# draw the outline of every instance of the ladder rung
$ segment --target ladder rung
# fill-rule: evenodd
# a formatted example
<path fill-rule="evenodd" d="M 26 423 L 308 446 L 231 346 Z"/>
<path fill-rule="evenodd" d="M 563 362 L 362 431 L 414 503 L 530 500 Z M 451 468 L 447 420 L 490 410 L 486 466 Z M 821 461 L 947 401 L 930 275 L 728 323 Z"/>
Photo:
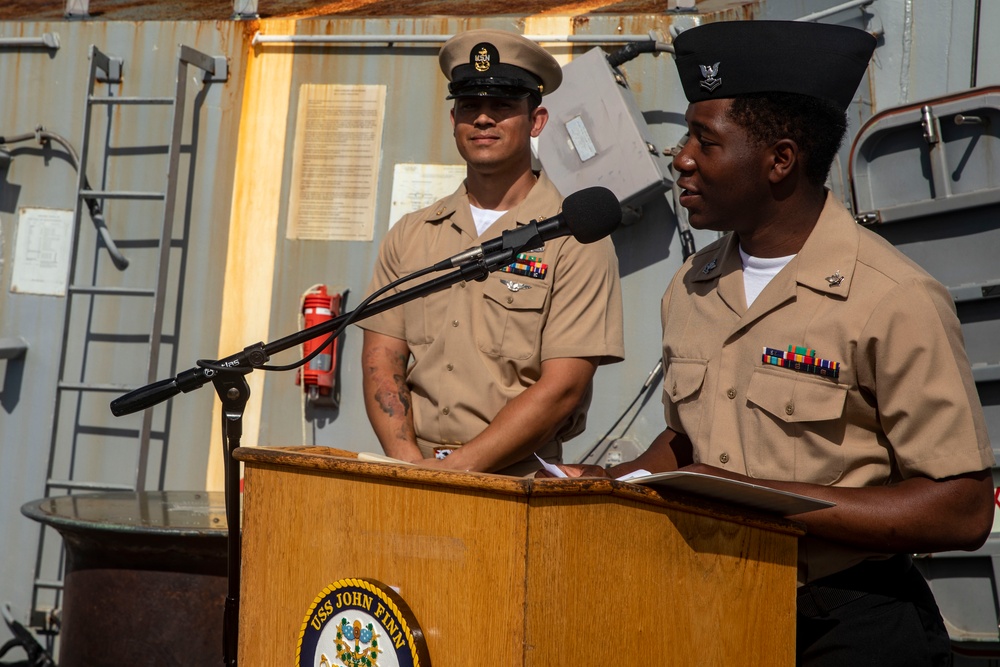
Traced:
<path fill-rule="evenodd" d="M 134 486 L 123 484 L 115 484 L 95 482 L 79 482 L 67 480 L 56 480 L 48 479 L 46 485 L 50 488 L 56 488 L 78 490 L 109 491 L 134 491 Z"/>
<path fill-rule="evenodd" d="M 148 200 L 161 200 L 165 199 L 165 194 L 156 192 L 116 191 L 81 190 L 79 194 L 84 198 L 117 199 Z"/>
<path fill-rule="evenodd" d="M 36 587 L 48 589 L 60 590 L 64 588 L 64 583 L 60 581 L 49 580 L 35 579 L 34 584 Z"/>
<path fill-rule="evenodd" d="M 111 438 L 137 438 L 141 435 L 139 429 L 119 428 L 97 427 L 79 426 L 76 431 L 78 434 L 89 435 L 99 435 Z"/>
<path fill-rule="evenodd" d="M 71 285 L 69 291 L 76 294 L 110 295 L 119 296 L 155 296 L 155 290 L 147 288 L 133 288 L 111 287 Z"/>
<path fill-rule="evenodd" d="M 89 96 L 88 100 L 91 104 L 112 105 L 174 105 L 174 98 L 166 97 L 118 97 L 96 96 Z"/>
<path fill-rule="evenodd" d="M 57 386 L 60 390 L 91 391 L 102 392 L 120 392 L 124 393 L 133 390 L 134 387 L 113 384 L 81 383 L 59 382 Z"/>

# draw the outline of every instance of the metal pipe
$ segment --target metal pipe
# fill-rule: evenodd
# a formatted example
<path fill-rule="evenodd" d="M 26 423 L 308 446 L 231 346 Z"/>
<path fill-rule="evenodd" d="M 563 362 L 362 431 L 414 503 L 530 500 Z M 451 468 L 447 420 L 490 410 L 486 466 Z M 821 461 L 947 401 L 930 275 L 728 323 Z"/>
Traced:
<path fill-rule="evenodd" d="M 851 0 L 851 1 L 802 17 L 796 20 L 802 22 L 813 22 L 832 15 L 857 7 L 864 7 L 871 4 L 876 0 Z"/>
<path fill-rule="evenodd" d="M 970 87 L 974 89 L 977 85 L 978 73 L 978 57 L 980 32 L 981 10 L 981 0 L 976 0 L 974 7 L 974 20 L 971 51 L 970 83 Z"/>
<path fill-rule="evenodd" d="M 0 38 L 0 47 L 34 47 L 49 48 L 55 50 L 60 49 L 60 42 L 58 33 L 43 33 L 42 37 L 6 37 Z"/>
<path fill-rule="evenodd" d="M 85 197 L 84 200 L 96 229 L 111 257 L 113 264 L 120 270 L 125 270 L 129 263 L 128 259 L 121 253 L 107 228 L 100 203 L 94 197 Z M 75 169 L 79 172 L 82 168 L 78 154 L 68 140 L 53 132 L 47 131 L 40 125 L 34 133 L 27 133 L 11 136 L 0 136 L 0 144 L 15 143 L 36 138 L 39 142 L 48 141 L 54 141 L 60 144 L 67 152 Z"/>
<path fill-rule="evenodd" d="M 266 35 L 256 32 L 252 41 L 252 45 L 281 43 L 286 44 L 386 44 L 392 46 L 403 44 L 442 44 L 453 35 L 401 35 L 397 34 L 389 35 Z M 602 43 L 622 43 L 656 41 L 655 37 L 648 35 L 565 35 L 524 35 L 527 39 L 538 42 L 597 44 Z M 672 52 L 672 47 L 665 44 L 663 50 Z"/>

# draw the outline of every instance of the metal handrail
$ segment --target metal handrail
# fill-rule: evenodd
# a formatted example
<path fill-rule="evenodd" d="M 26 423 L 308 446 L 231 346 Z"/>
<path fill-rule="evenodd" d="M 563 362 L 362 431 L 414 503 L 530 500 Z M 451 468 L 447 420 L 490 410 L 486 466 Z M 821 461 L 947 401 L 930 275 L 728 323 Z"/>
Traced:
<path fill-rule="evenodd" d="M 258 32 L 253 36 L 252 45 L 267 44 L 386 44 L 392 45 L 405 44 L 442 44 L 454 35 L 447 34 L 410 35 L 392 34 L 372 35 L 268 35 Z M 660 41 L 653 35 L 625 35 L 615 34 L 593 35 L 553 34 L 551 35 L 523 35 L 528 39 L 535 42 L 562 43 L 605 44 Z M 665 45 L 669 51 L 673 49 Z"/>
<path fill-rule="evenodd" d="M 0 37 L 0 47 L 10 47 L 47 48 L 57 50 L 60 48 L 60 41 L 58 33 L 45 33 L 39 37 Z"/>

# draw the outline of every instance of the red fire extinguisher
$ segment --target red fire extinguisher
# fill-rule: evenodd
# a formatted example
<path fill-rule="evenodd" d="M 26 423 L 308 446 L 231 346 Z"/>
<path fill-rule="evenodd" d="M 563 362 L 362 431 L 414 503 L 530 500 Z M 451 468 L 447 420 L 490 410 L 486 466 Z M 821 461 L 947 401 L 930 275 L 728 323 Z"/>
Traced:
<path fill-rule="evenodd" d="M 310 401 L 316 401 L 323 397 L 329 397 L 333 391 L 335 375 L 335 364 L 337 357 L 337 341 L 335 340 L 328 345 L 303 368 L 299 370 L 295 384 L 301 384 Z M 309 328 L 331 320 L 340 314 L 342 294 L 329 294 L 325 285 L 318 285 L 305 292 L 302 301 L 302 312 L 305 327 Z M 328 338 L 331 331 L 303 342 L 303 356 L 308 356 Z"/>

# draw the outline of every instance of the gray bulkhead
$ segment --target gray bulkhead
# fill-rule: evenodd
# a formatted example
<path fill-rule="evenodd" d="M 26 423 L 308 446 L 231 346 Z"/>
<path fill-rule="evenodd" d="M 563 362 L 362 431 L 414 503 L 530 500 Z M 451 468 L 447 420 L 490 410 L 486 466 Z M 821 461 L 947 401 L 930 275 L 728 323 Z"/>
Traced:
<path fill-rule="evenodd" d="M 211 384 L 153 407 L 144 466 L 138 467 L 143 414 L 114 418 L 107 405 L 117 392 L 62 390 L 59 383 L 83 382 L 130 389 L 146 384 L 152 308 L 149 298 L 60 293 L 59 280 L 139 290 L 156 283 L 163 201 L 138 198 L 104 198 L 101 216 L 129 267 L 117 268 L 86 207 L 81 206 L 75 252 L 66 255 L 80 186 L 72 152 L 88 147 L 84 168 L 92 191 L 157 192 L 173 176 L 178 184 L 170 224 L 159 360 L 151 376 L 166 378 L 259 341 L 270 342 L 300 329 L 302 295 L 318 283 L 344 295 L 348 311 L 362 298 L 409 165 L 431 165 L 439 189 L 449 166 L 462 164 L 451 139 L 445 83 L 436 59 L 438 37 L 479 26 L 554 36 L 546 45 L 566 67 L 567 82 L 539 151 L 539 162 L 567 190 L 618 178 L 613 188 L 630 204 L 625 224 L 613 234 L 624 288 L 626 361 L 599 369 L 586 433 L 566 445 L 566 461 L 633 458 L 664 426 L 659 388 L 660 296 L 691 243 L 699 249 L 715 237 L 700 231 L 687 237 L 672 198 L 669 151 L 684 137 L 684 99 L 668 52 L 640 54 L 613 72 L 593 48 L 614 52 L 630 40 L 669 41 L 672 29 L 710 20 L 811 18 L 868 29 L 880 36 L 876 55 L 849 114 L 850 128 L 829 187 L 867 221 L 882 234 L 945 283 L 955 296 L 995 449 L 1000 456 L 1000 351 L 996 294 L 1000 294 L 1000 92 L 952 98 L 1000 84 L 1000 43 L 976 36 L 994 35 L 1000 24 L 1000 4 L 976 0 L 942 3 L 932 0 L 696 2 L 696 11 L 673 11 L 675 3 L 639 3 L 629 14 L 600 6 L 579 17 L 542 13 L 538 2 L 500 15 L 496 7 L 469 19 L 468 1 L 443 17 L 380 15 L 377 2 L 343 14 L 317 15 L 309 3 L 259 1 L 259 18 L 232 19 L 232 5 L 186 7 L 182 1 L 140 11 L 92 0 L 90 17 L 66 19 L 62 7 L 0 9 L 0 354 L 0 561 L 6 565 L 0 595 L 22 622 L 45 625 L 45 611 L 59 605 L 58 592 L 33 586 L 39 569 L 59 572 L 58 534 L 49 535 L 39 558 L 39 526 L 19 513 L 23 503 L 66 489 L 50 484 L 56 478 L 117 487 L 177 490 L 221 490 L 218 401 Z M 290 225 L 291 207 L 307 190 L 296 173 L 296 154 L 316 141 L 300 112 L 318 92 L 340 86 L 380 87 L 380 130 L 367 219 L 344 217 L 348 231 L 325 229 L 337 241 L 314 238 Z M 360 331 L 350 327 L 340 342 L 337 400 L 310 401 L 291 373 L 252 373 L 243 444 L 328 446 L 378 451 L 361 401 Z M 975 647 L 999 645 L 994 559 L 1000 557 L 1000 535 L 975 554 L 949 554 L 924 562 L 954 639 Z M 84 138 L 91 46 L 110 56 L 117 74 L 95 84 L 95 96 L 149 98 L 175 95 L 181 46 L 224 63 L 225 78 L 188 67 L 177 173 L 167 173 L 172 115 L 164 106 L 97 104 Z M 592 120 L 589 139 L 602 159 L 574 164 L 552 137 L 582 116 Z M 292 363 L 297 354 L 288 350 L 271 363 Z M 939 142 L 927 142 L 926 128 L 938 128 Z M 956 114 L 984 120 L 956 125 Z M 595 89 L 609 101 L 599 112 Z"/>

